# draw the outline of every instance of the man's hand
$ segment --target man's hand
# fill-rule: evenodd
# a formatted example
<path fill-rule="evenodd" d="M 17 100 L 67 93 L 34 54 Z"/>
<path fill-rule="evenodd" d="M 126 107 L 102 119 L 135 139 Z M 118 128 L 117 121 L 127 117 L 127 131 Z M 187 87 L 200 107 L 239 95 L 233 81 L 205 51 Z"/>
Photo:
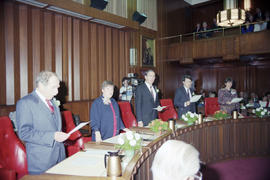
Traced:
<path fill-rule="evenodd" d="M 100 131 L 95 131 L 96 141 L 97 142 L 101 142 L 102 140 L 101 136 Z"/>
<path fill-rule="evenodd" d="M 127 132 L 130 131 L 128 128 L 124 128 L 123 131 Z"/>
<path fill-rule="evenodd" d="M 62 142 L 69 138 L 70 135 L 66 133 L 62 132 L 58 132 L 60 131 L 56 132 L 55 131 L 54 137 L 55 141 L 60 142 Z"/>
<path fill-rule="evenodd" d="M 185 107 L 189 106 L 190 105 L 190 101 L 186 101 L 185 103 Z"/>
<path fill-rule="evenodd" d="M 138 127 L 143 127 L 143 122 L 141 121 L 138 122 Z"/>
<path fill-rule="evenodd" d="M 159 105 L 157 108 L 158 113 L 159 112 L 163 110 L 165 108 L 163 108 Z"/>

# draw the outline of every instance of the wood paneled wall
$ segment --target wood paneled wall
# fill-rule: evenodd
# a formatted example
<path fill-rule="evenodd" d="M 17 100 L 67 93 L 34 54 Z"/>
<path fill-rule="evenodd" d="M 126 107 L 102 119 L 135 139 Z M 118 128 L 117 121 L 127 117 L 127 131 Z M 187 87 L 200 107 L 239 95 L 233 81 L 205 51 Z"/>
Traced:
<path fill-rule="evenodd" d="M 0 94 L 0 105 L 10 105 L 14 104 L 22 97 L 32 91 L 35 87 L 35 78 L 38 73 L 43 70 L 48 70 L 55 71 L 65 84 L 67 91 L 67 101 L 88 100 L 93 99 L 100 95 L 100 86 L 103 80 L 112 80 L 118 88 L 122 77 L 126 76 L 129 69 L 129 59 L 130 33 L 128 32 L 75 18 L 51 12 L 37 8 L 9 1 L 0 1 L 0 58 L 1 62 L 0 71 L 0 79 L 1 83 Z"/>
<path fill-rule="evenodd" d="M 165 93 L 165 97 L 174 98 L 174 95 L 176 88 L 182 85 L 181 79 L 184 74 L 188 74 L 192 75 L 195 89 L 199 93 L 201 89 L 207 92 L 213 91 L 217 93 L 219 89 L 223 87 L 225 78 L 228 77 L 232 77 L 234 81 L 234 86 L 238 92 L 243 91 L 250 93 L 253 92 L 257 93 L 260 97 L 270 90 L 270 82 L 265 80 L 265 78 L 270 76 L 270 60 L 266 60 L 268 61 L 257 62 L 258 64 L 256 65 L 256 61 L 253 65 L 249 63 L 232 62 L 219 64 L 207 65 L 191 65 L 183 66 L 178 64 L 178 62 L 170 62 L 166 63 L 168 71 L 166 71 L 166 76 L 164 77 L 165 85 L 164 91 Z"/>

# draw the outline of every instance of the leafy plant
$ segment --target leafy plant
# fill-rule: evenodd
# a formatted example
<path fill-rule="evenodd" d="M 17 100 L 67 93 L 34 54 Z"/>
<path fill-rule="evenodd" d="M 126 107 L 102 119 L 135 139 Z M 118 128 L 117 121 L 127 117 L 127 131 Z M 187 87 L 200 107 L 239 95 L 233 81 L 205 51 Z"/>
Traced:
<path fill-rule="evenodd" d="M 168 130 L 168 122 L 165 122 L 159 119 L 156 119 L 151 122 L 149 124 L 150 129 L 154 132 L 160 132 L 158 131 Z"/>
<path fill-rule="evenodd" d="M 226 113 L 226 112 L 222 110 L 219 110 L 215 112 L 213 116 L 215 116 L 213 117 L 219 120 L 224 119 L 231 117 L 230 116 L 230 115 Z"/>

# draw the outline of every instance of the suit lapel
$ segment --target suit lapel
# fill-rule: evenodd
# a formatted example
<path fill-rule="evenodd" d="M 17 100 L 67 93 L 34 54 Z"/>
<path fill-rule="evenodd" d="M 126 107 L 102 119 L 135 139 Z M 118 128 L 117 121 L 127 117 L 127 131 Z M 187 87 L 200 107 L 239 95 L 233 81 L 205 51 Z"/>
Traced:
<path fill-rule="evenodd" d="M 59 126 L 59 122 L 55 122 L 58 121 L 59 121 L 57 117 L 55 115 L 56 111 L 53 114 L 47 106 L 34 91 L 33 93 L 34 97 L 37 99 L 38 103 L 38 107 L 48 115 L 48 117 L 52 117 L 50 118 L 48 118 L 51 122 L 55 124 L 57 128 Z M 55 109 L 56 110 L 54 103 L 52 103 L 52 104 Z M 53 117 L 54 115 L 55 117 L 55 118 Z"/>
<path fill-rule="evenodd" d="M 151 97 L 153 102 L 154 102 L 154 99 L 149 89 L 145 83 L 144 84 L 144 88 L 146 93 L 148 93 L 150 97 Z"/>
<path fill-rule="evenodd" d="M 185 90 L 184 86 L 182 86 L 182 89 L 183 95 L 184 93 L 187 100 L 189 99 L 186 89 Z"/>

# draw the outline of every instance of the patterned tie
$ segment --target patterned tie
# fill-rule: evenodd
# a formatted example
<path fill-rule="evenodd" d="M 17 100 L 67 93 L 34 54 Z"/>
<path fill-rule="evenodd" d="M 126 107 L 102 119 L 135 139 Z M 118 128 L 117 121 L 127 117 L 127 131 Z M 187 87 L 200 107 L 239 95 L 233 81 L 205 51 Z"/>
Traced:
<path fill-rule="evenodd" d="M 46 100 L 47 103 L 51 112 L 54 113 L 54 108 L 49 100 Z"/>

